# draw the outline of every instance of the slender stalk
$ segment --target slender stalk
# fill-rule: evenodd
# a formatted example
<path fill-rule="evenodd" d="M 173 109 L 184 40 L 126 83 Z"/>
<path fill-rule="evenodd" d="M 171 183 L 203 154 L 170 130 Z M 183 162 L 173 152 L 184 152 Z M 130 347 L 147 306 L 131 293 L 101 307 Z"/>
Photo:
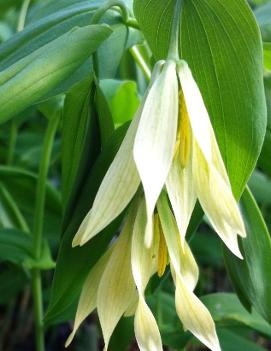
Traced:
<path fill-rule="evenodd" d="M 27 13 L 31 0 L 24 0 L 22 4 L 19 16 L 19 18 L 17 26 L 17 32 L 19 32 L 23 30 L 25 25 L 25 22 Z"/>
<path fill-rule="evenodd" d="M 12 196 L 7 189 L 3 186 L 1 182 L 0 183 L 0 194 L 4 197 L 13 213 L 14 218 L 15 218 L 20 229 L 26 233 L 30 233 L 30 230 L 28 225 L 24 217 L 16 203 Z M 0 349 L 1 351 L 1 347 Z"/>
<path fill-rule="evenodd" d="M 172 24 L 170 42 L 168 54 L 168 59 L 177 60 L 179 59 L 179 45 L 180 25 L 180 19 L 182 3 L 182 0 L 177 0 L 175 11 Z"/>
<path fill-rule="evenodd" d="M 117 7 L 121 9 L 122 15 L 123 18 L 125 23 L 129 20 L 129 13 L 126 6 L 124 2 L 120 0 L 108 0 L 106 3 L 99 8 L 98 8 L 91 21 L 91 24 L 97 24 L 105 13 L 108 10 L 112 8 Z"/>
<path fill-rule="evenodd" d="M 59 119 L 59 115 L 55 115 L 50 118 L 45 136 L 42 156 L 40 164 L 36 194 L 36 204 L 33 231 L 33 256 L 38 262 L 41 257 L 42 249 L 42 238 L 44 214 L 44 209 L 46 190 L 46 183 L 54 139 Z M 42 284 L 40 269 L 36 268 L 32 270 L 32 290 L 34 302 L 35 334 L 36 332 L 36 351 L 45 351 L 44 338 L 43 311 Z"/>
<path fill-rule="evenodd" d="M 144 75 L 147 80 L 150 80 L 151 76 L 151 71 L 144 59 L 140 52 L 136 46 L 132 46 L 134 47 L 130 48 L 130 52 L 133 57 L 135 61 L 138 65 L 142 71 Z"/>

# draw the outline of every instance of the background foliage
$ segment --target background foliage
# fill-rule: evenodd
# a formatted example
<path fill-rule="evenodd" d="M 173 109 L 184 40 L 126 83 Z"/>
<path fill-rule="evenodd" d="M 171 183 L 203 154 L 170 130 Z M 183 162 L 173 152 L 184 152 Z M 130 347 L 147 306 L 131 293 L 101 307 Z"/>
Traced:
<path fill-rule="evenodd" d="M 118 229 L 122 215 L 96 238 L 82 248 L 71 249 L 71 241 L 79 225 L 91 206 L 99 185 L 123 138 L 147 85 L 147 74 L 157 59 L 164 58 L 167 51 L 175 1 L 137 0 L 124 2 L 135 15 L 142 32 L 126 20 L 119 9 L 110 10 L 98 20 L 92 16 L 105 0 L 61 0 L 31 1 L 22 31 L 23 9 L 21 0 L 0 0 L 0 287 L 0 350 L 35 350 L 32 289 L 33 272 L 41 272 L 45 313 L 46 350 L 62 350 L 70 330 L 80 291 L 85 277 Z M 216 323 L 223 351 L 240 350 L 271 350 L 271 244 L 270 240 L 271 182 L 271 2 L 262 0 L 252 1 L 238 0 L 184 0 L 181 27 L 181 54 L 188 62 L 199 85 L 211 117 L 236 198 L 240 198 L 249 238 L 239 243 L 246 259 L 242 262 L 231 255 L 219 242 L 199 208 L 195 211 L 190 228 L 190 244 L 201 269 L 201 276 L 197 292 L 211 312 Z M 165 346 L 172 350 L 201 350 L 200 346 L 190 334 L 184 332 L 175 311 L 172 284 L 168 274 L 160 283 L 154 277 L 149 287 L 150 297 L 148 301 L 156 316 Z M 101 332 L 94 314 L 81 329 L 70 350 L 100 350 Z M 112 337 L 111 350 L 135 350 L 132 319 L 124 318 Z M 38 252 L 35 248 L 35 235 L 40 229 L 42 236 Z M 44 200 L 39 194 L 40 181 L 46 178 Z M 145 61 L 146 67 L 139 61 L 138 51 Z M 38 209 L 43 199 L 44 212 Z M 47 175 L 46 169 L 41 166 L 47 163 L 49 171 Z M 37 213 L 43 215 L 37 224 Z"/>

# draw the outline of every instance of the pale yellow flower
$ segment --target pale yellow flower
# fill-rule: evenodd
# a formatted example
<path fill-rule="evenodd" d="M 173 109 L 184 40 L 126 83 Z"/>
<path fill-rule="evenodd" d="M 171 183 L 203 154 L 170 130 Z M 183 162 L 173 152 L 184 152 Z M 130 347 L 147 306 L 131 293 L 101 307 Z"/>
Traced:
<path fill-rule="evenodd" d="M 197 85 L 186 62 L 165 61 L 157 63 L 152 80 L 143 102 L 130 126 L 121 146 L 102 183 L 95 198 L 93 206 L 80 227 L 73 241 L 73 245 L 82 245 L 96 235 L 118 216 L 127 206 L 135 194 L 141 181 L 145 192 L 147 215 L 147 220 L 145 240 L 148 247 L 152 244 L 152 217 L 157 200 L 163 187 L 166 186 L 183 243 L 189 222 L 197 199 L 200 203 L 212 226 L 231 251 L 240 258 L 242 257 L 238 247 L 237 235 L 245 237 L 245 230 L 242 218 L 236 201 L 232 192 L 230 183 L 207 111 Z"/>
<path fill-rule="evenodd" d="M 70 344 L 78 328 L 85 318 L 96 308 L 100 322 L 105 342 L 104 351 L 108 349 L 110 338 L 121 316 L 134 315 L 134 325 L 136 340 L 141 351 L 163 351 L 162 342 L 158 326 L 151 310 L 145 300 L 145 290 L 151 277 L 157 272 L 161 277 L 169 263 L 176 288 L 175 299 L 177 312 L 185 330 L 188 330 L 213 351 L 220 351 L 219 341 L 217 337 L 214 323 L 208 310 L 196 296 L 193 292 L 197 284 L 199 273 L 198 268 L 192 253 L 186 241 L 182 247 L 176 222 L 168 204 L 166 195 L 162 194 L 158 202 L 158 211 L 154 218 L 155 225 L 153 239 L 150 247 L 145 246 L 145 229 L 147 221 L 145 201 L 142 197 L 134 203 L 126 218 L 124 227 L 119 237 L 101 258 L 91 271 L 85 281 L 79 302 L 74 325 L 74 329 L 67 341 L 66 346 Z"/>
<path fill-rule="evenodd" d="M 135 335 L 141 351 L 162 351 L 162 343 L 158 327 L 152 313 L 145 300 L 145 289 L 152 275 L 157 272 L 158 276 L 162 276 L 169 262 L 176 288 L 175 297 L 176 309 L 185 329 L 190 331 L 209 348 L 214 351 L 220 350 L 214 323 L 210 313 L 194 293 L 198 278 L 198 268 L 185 238 L 189 222 L 197 199 L 198 199 L 211 225 L 230 250 L 238 257 L 242 258 L 238 245 L 238 235 L 245 237 L 245 228 L 238 205 L 233 195 L 230 183 L 208 114 L 198 87 L 186 62 L 169 60 L 156 65 L 149 88 L 115 158 L 101 183 L 92 207 L 79 229 L 73 241 L 73 245 L 83 245 L 102 230 L 126 208 L 142 185 L 146 199 L 134 202 L 125 221 L 124 229 L 115 243 L 93 268 L 86 281 L 81 296 L 76 317 L 74 330 L 68 342 L 70 342 L 77 328 L 90 312 L 96 307 L 101 324 L 106 351 L 113 331 L 122 315 L 135 314 Z M 174 215 L 170 211 L 169 198 Z M 167 191 L 168 197 L 163 190 Z"/>

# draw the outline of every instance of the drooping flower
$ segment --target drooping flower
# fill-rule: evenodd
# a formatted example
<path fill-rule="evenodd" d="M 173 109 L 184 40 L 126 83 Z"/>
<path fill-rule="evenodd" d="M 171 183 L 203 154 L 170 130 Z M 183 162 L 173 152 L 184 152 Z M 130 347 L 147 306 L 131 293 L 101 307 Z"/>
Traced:
<path fill-rule="evenodd" d="M 138 345 L 141 351 L 163 351 L 161 336 L 154 315 L 145 300 L 145 290 L 151 277 L 157 272 L 160 278 L 165 271 L 166 267 L 169 263 L 176 288 L 175 297 L 176 310 L 185 330 L 189 330 L 212 351 L 221 351 L 215 328 L 214 322 L 208 310 L 193 292 L 197 283 L 199 274 L 197 265 L 186 240 L 182 248 L 176 221 L 168 205 L 167 196 L 163 193 L 158 201 L 157 212 L 154 217 L 154 228 L 153 239 L 150 247 L 145 246 L 145 230 L 147 219 L 145 202 L 142 198 L 134 203 L 126 218 L 124 227 L 119 237 L 91 270 L 84 284 L 81 294 L 76 315 L 73 331 L 67 341 L 66 346 L 70 344 L 78 328 L 85 318 L 96 308 L 101 325 L 105 343 L 104 351 L 108 349 L 110 338 L 118 322 L 122 316 L 134 316 L 134 328 Z"/>
<path fill-rule="evenodd" d="M 246 235 L 242 218 L 236 201 L 233 195 L 230 183 L 208 114 L 198 87 L 186 62 L 182 60 L 177 63 L 170 60 L 165 62 L 158 62 L 155 68 L 150 86 L 146 94 L 142 104 L 130 126 L 121 146 L 102 183 L 95 198 L 92 208 L 81 225 L 73 241 L 74 246 L 84 244 L 103 229 L 125 209 L 137 191 L 141 182 L 144 188 L 147 212 L 147 220 L 145 240 L 147 246 L 151 245 L 153 234 L 152 216 L 159 196 L 164 186 L 166 187 L 178 226 L 183 244 L 188 225 L 197 199 L 200 203 L 212 226 L 231 251 L 241 259 L 237 237 Z"/>
<path fill-rule="evenodd" d="M 140 193 L 142 184 L 145 196 L 138 206 L 133 200 L 123 231 L 115 243 L 91 271 L 83 288 L 76 317 L 74 331 L 69 341 L 84 318 L 96 307 L 104 336 L 106 351 L 113 330 L 122 316 L 128 314 L 135 314 L 135 335 L 141 351 L 162 351 L 162 343 L 158 327 L 151 311 L 145 300 L 145 290 L 152 275 L 157 272 L 159 277 L 163 274 L 168 263 L 176 286 L 175 297 L 176 309 L 185 329 L 189 330 L 211 350 L 219 351 L 220 347 L 211 315 L 194 293 L 198 278 L 198 268 L 185 238 L 188 226 L 197 198 L 212 226 L 231 251 L 241 258 L 241 254 L 238 247 L 238 235 L 245 236 L 245 229 L 238 205 L 233 195 L 230 183 L 207 111 L 198 87 L 186 62 L 169 60 L 157 64 L 141 106 L 131 124 L 119 150 L 100 186 L 92 207 L 80 227 L 73 241 L 73 245 L 82 245 L 96 235 L 118 216 L 129 204 L 137 192 Z M 173 212 L 171 212 L 167 197 L 163 189 L 166 189 Z"/>

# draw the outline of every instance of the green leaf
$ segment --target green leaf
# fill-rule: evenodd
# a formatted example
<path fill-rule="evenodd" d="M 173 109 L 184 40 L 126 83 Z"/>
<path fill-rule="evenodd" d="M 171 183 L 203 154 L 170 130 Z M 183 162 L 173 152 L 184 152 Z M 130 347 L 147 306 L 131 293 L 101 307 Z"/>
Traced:
<path fill-rule="evenodd" d="M 17 113 L 30 106 L 36 102 L 79 67 L 97 48 L 111 33 L 110 27 L 103 25 L 98 25 L 74 29 L 55 40 L 28 55 L 0 73 L 0 110 L 1 122 L 5 121 Z"/>
<path fill-rule="evenodd" d="M 0 166 L 0 178 L 6 189 L 15 202 L 17 206 L 26 220 L 29 227 L 32 229 L 34 209 L 33 205 L 35 202 L 35 192 L 32 190 L 36 188 L 37 176 L 36 174 L 17 167 Z M 45 217 L 44 224 L 44 234 L 48 237 L 55 239 L 58 238 L 61 218 L 61 200 L 58 191 L 52 186 L 50 182 L 47 182 L 46 187 Z"/>
<path fill-rule="evenodd" d="M 237 333 L 234 331 L 229 330 L 225 328 L 219 328 L 217 332 L 218 332 L 218 336 L 221 344 L 222 351 L 234 351 L 238 350 L 255 351 L 265 351 L 265 349 L 260 346 L 257 345 L 248 339 L 241 336 Z"/>
<path fill-rule="evenodd" d="M 213 318 L 218 325 L 231 326 L 241 324 L 250 328 L 256 330 L 260 333 L 268 337 L 271 337 L 271 327 L 254 309 L 252 313 L 250 313 L 244 308 L 235 294 L 229 293 L 216 293 L 214 294 L 206 295 L 201 297 L 202 302 L 204 303 L 209 310 Z"/>
<path fill-rule="evenodd" d="M 101 144 L 102 148 L 104 147 L 112 135 L 115 129 L 110 107 L 105 95 L 100 86 L 101 82 L 100 82 L 96 84 L 96 89 L 95 104 L 97 113 L 99 121 L 100 130 Z"/>
<path fill-rule="evenodd" d="M 250 179 L 248 184 L 250 189 L 258 203 L 262 205 L 270 205 L 271 203 L 271 180 L 263 173 L 257 170 L 255 170 Z"/>
<path fill-rule="evenodd" d="M 35 268 L 48 270 L 54 268 L 55 265 L 51 257 L 50 250 L 48 244 L 44 240 L 42 248 L 41 257 L 39 261 L 35 260 L 32 254 L 33 250 L 33 241 L 31 237 L 25 233 L 17 230 L 7 229 L 0 229 L 0 262 L 6 261 L 11 262 L 29 269 Z"/>
<path fill-rule="evenodd" d="M 0 69 L 3 70 L 10 66 L 29 54 L 54 40 L 78 26 L 81 27 L 89 25 L 93 12 L 97 7 L 97 3 L 95 4 L 89 1 L 78 1 L 72 6 L 67 6 L 66 4 L 67 9 L 60 7 L 57 11 L 57 9 L 51 13 L 46 18 L 42 18 L 27 25 L 24 30 L 15 34 L 6 42 L 1 45 L 0 50 Z M 57 4 L 59 1 L 53 3 Z"/>
<path fill-rule="evenodd" d="M 266 134 L 265 139 L 260 157 L 258 161 L 258 164 L 265 173 L 271 177 L 271 164 L 270 160 L 271 148 L 271 78 L 267 78 L 263 81 L 265 81 L 265 88 L 266 98 L 268 117 Z"/>
<path fill-rule="evenodd" d="M 77 301 L 85 278 L 89 271 L 104 251 L 110 240 L 119 226 L 119 221 L 117 220 L 106 229 L 88 243 L 82 247 L 72 248 L 72 240 L 78 228 L 84 217 L 90 208 L 100 184 L 117 151 L 126 132 L 128 126 L 124 126 L 116 131 L 95 163 L 94 167 L 90 169 L 89 173 L 81 187 L 81 191 L 78 195 L 76 205 L 69 223 L 62 238 L 58 256 L 51 294 L 50 302 L 46 316 L 46 323 L 49 324 L 73 318 Z"/>
<path fill-rule="evenodd" d="M 230 178 L 235 196 L 239 197 L 242 192 L 259 156 L 265 134 L 266 122 L 266 110 L 262 77 L 263 64 L 261 39 L 255 19 L 245 0 L 192 0 L 183 2 L 183 7 L 181 21 L 181 55 L 188 63 L 199 86 L 209 113 Z M 166 57 L 170 39 L 170 30 L 176 3 L 176 0 L 165 1 L 161 0 L 135 0 L 134 5 L 135 14 L 146 38 L 157 60 Z"/>
<path fill-rule="evenodd" d="M 264 65 L 265 69 L 269 75 L 271 72 L 271 42 L 269 43 L 264 43 Z"/>
<path fill-rule="evenodd" d="M 64 205 L 64 209 L 73 190 L 76 193 L 74 182 L 80 183 L 79 169 L 84 159 L 88 160 L 88 154 L 92 152 L 91 147 L 93 143 L 89 143 L 89 131 L 93 125 L 93 120 L 91 123 L 90 112 L 91 90 L 93 90 L 93 77 L 86 77 L 85 80 L 75 85 L 73 89 L 66 95 L 63 114 L 62 143 L 62 192 Z M 88 145 L 88 149 L 86 151 L 86 144 Z"/>
<path fill-rule="evenodd" d="M 111 110 L 113 120 L 116 127 L 118 127 L 127 122 L 131 120 L 135 114 L 138 108 L 140 101 L 139 96 L 137 90 L 137 84 L 133 81 L 122 81 L 110 79 L 100 80 L 100 85 L 101 89 L 104 93 Z"/>
<path fill-rule="evenodd" d="M 79 8 L 81 9 L 81 12 L 88 10 L 89 12 L 94 10 L 103 4 L 106 0 L 60 0 L 56 1 L 52 0 L 48 0 L 44 1 L 39 1 L 32 9 L 31 8 L 27 17 L 27 24 L 35 22 L 40 20 L 46 17 L 48 22 L 48 17 L 57 13 L 65 13 L 65 11 L 71 12 Z"/>
<path fill-rule="evenodd" d="M 247 234 L 247 238 L 240 240 L 240 246 L 245 260 L 240 260 L 231 254 L 228 250 L 224 250 L 226 265 L 232 279 L 232 283 L 243 303 L 245 297 L 245 306 L 248 307 L 248 303 L 252 305 L 266 320 L 271 321 L 271 240 L 265 223 L 256 202 L 248 189 L 246 189 L 243 194 L 241 202 L 241 206 L 244 220 L 246 225 Z"/>

